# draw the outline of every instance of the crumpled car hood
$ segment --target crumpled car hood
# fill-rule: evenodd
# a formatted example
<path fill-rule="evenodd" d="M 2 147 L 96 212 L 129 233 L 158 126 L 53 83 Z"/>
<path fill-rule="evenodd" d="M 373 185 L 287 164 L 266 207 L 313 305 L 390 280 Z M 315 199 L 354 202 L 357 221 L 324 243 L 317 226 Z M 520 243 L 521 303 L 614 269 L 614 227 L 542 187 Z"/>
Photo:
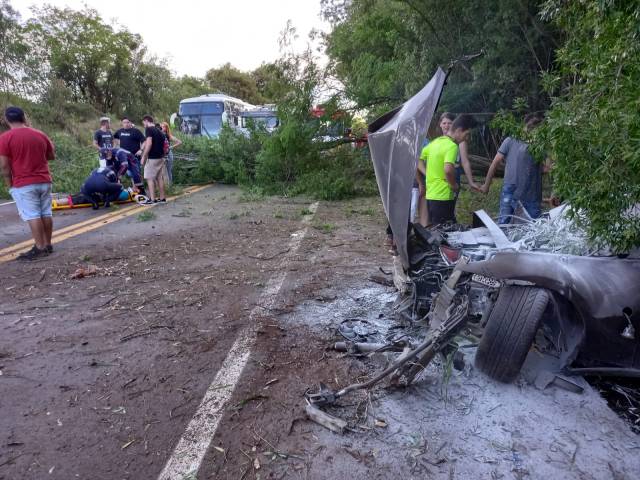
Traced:
<path fill-rule="evenodd" d="M 407 237 L 412 188 L 421 147 L 428 127 L 437 108 L 439 100 L 447 75 L 442 69 L 438 68 L 434 76 L 423 88 L 400 107 L 384 115 L 369 125 L 368 141 L 377 181 L 385 212 L 393 233 L 399 256 L 405 269 L 409 268 L 409 259 L 407 245 Z"/>
<path fill-rule="evenodd" d="M 623 309 L 628 308 L 636 318 L 640 309 L 640 261 L 636 259 L 623 259 L 615 257 L 590 257 L 534 252 L 499 252 L 490 260 L 469 263 L 459 267 L 462 271 L 479 274 L 495 279 L 524 280 L 560 293 L 582 311 L 587 312 L 590 317 L 599 319 L 611 317 L 622 316 Z"/>

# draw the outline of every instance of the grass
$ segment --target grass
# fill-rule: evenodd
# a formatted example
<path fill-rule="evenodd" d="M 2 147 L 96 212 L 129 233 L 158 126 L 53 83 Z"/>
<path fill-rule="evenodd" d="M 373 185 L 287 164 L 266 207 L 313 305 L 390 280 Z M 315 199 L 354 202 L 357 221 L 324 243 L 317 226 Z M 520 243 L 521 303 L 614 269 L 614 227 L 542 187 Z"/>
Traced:
<path fill-rule="evenodd" d="M 257 187 L 251 187 L 251 188 L 244 190 L 240 195 L 238 199 L 238 203 L 246 203 L 262 201 L 265 197 L 263 190 Z"/>
<path fill-rule="evenodd" d="M 310 210 L 306 208 L 305 208 L 300 211 L 300 215 L 303 216 L 311 215 L 313 212 Z"/>
<path fill-rule="evenodd" d="M 149 210 L 148 210 L 141 213 L 137 216 L 138 221 L 140 222 L 144 222 L 154 220 L 156 217 L 155 213 Z"/>
<path fill-rule="evenodd" d="M 236 220 L 241 217 L 244 216 L 249 216 L 251 212 L 247 211 L 242 211 L 244 212 L 233 212 L 229 214 L 228 219 L 231 220 Z"/>
<path fill-rule="evenodd" d="M 351 207 L 345 210 L 345 214 L 348 216 L 359 215 L 369 216 L 373 216 L 376 214 L 376 210 L 374 208 L 370 207 L 362 208 L 360 209 Z"/>
<path fill-rule="evenodd" d="M 314 225 L 314 229 L 315 228 L 323 233 L 324 233 L 328 234 L 333 232 L 336 228 L 336 226 L 332 224 L 328 223 L 324 223 L 326 224 L 318 224 Z"/>
<path fill-rule="evenodd" d="M 481 193 L 473 192 L 464 184 L 458 199 L 456 209 L 456 216 L 458 223 L 471 225 L 473 212 L 477 210 L 484 209 L 493 219 L 498 215 L 499 207 L 500 192 L 502 187 L 502 179 L 494 179 L 489 192 L 485 195 Z"/>

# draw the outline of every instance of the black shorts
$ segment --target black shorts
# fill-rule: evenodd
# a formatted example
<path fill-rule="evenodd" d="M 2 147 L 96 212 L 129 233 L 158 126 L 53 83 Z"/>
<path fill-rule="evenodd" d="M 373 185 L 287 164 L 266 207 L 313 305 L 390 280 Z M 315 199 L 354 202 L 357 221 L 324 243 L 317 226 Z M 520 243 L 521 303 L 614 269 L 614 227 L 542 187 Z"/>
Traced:
<path fill-rule="evenodd" d="M 456 200 L 427 200 L 427 204 L 430 223 L 435 225 L 449 222 L 456 223 L 455 212 L 455 208 Z"/>

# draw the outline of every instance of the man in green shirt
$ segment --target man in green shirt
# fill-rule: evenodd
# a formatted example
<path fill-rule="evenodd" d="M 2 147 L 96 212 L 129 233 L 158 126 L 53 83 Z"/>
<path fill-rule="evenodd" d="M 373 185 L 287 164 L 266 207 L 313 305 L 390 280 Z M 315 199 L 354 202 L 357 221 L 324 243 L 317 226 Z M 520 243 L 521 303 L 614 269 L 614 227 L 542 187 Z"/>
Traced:
<path fill-rule="evenodd" d="M 459 190 L 459 185 L 456 181 L 455 164 L 458 153 L 458 144 L 466 140 L 470 131 L 476 124 L 475 120 L 469 115 L 460 115 L 454 121 L 448 133 L 430 142 L 422 151 L 418 168 L 421 173 L 426 175 L 426 195 L 430 224 L 440 224 L 448 222 L 456 222 L 455 215 L 455 193 Z"/>

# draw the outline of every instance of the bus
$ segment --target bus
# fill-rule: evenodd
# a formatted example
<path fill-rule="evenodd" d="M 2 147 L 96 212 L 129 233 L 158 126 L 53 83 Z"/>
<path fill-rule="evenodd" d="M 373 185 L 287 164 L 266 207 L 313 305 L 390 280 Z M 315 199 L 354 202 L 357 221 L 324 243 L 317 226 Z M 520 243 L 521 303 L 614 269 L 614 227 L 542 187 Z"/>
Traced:
<path fill-rule="evenodd" d="M 199 135 L 211 137 L 218 137 L 223 125 L 228 125 L 232 128 L 241 128 L 241 113 L 256 108 L 245 101 L 220 93 L 216 94 L 207 94 L 196 97 L 185 99 L 180 102 L 178 114 L 173 119 L 174 124 L 183 133 L 190 135 Z"/>
<path fill-rule="evenodd" d="M 256 106 L 255 108 L 241 112 L 240 117 L 240 130 L 246 135 L 248 135 L 248 128 L 250 121 L 257 125 L 263 126 L 267 132 L 273 132 L 279 125 L 279 120 L 277 116 L 276 105 L 267 104 L 269 105 L 264 105 Z"/>

